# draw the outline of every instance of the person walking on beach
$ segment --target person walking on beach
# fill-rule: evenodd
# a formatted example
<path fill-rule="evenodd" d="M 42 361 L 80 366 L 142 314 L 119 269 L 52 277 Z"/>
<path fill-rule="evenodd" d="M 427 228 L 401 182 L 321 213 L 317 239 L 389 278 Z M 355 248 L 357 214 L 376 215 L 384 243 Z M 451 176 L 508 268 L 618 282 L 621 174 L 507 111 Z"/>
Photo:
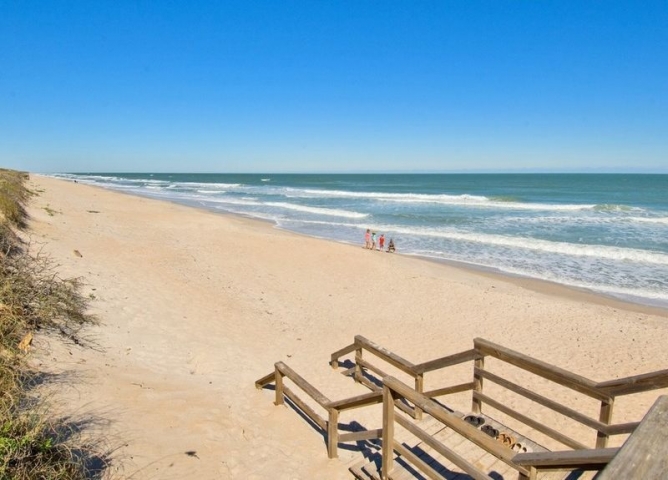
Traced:
<path fill-rule="evenodd" d="M 379 238 L 379 246 L 378 250 L 383 252 L 385 240 L 384 234 L 381 234 Z"/>
<path fill-rule="evenodd" d="M 371 234 L 369 229 L 367 229 L 365 235 L 365 247 L 363 248 L 367 249 L 371 248 Z"/>
<path fill-rule="evenodd" d="M 376 234 L 377 233 L 373 232 L 371 234 L 371 249 L 374 250 L 376 249 Z"/>

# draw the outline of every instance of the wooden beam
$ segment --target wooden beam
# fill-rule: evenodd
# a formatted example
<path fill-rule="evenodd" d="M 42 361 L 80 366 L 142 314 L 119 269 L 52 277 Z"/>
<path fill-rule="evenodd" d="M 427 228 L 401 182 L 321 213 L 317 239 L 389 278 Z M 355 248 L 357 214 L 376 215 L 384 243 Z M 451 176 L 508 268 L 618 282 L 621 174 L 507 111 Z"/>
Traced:
<path fill-rule="evenodd" d="M 328 454 L 329 458 L 338 458 L 338 442 L 339 438 L 338 433 L 338 425 L 339 411 L 330 407 L 328 410 L 327 435 L 327 442 Z"/>
<path fill-rule="evenodd" d="M 530 418 L 481 393 L 473 392 L 474 397 L 475 397 L 494 408 L 518 420 L 528 426 L 535 429 L 572 448 L 577 449 L 590 449 L 587 446 L 537 421 Z"/>
<path fill-rule="evenodd" d="M 381 403 L 382 403 L 382 391 L 378 390 L 352 397 L 336 401 L 330 402 L 329 407 L 334 408 L 340 411 Z"/>
<path fill-rule="evenodd" d="M 607 425 L 570 408 L 556 402 L 507 380 L 488 371 L 475 369 L 475 373 L 495 383 L 528 399 L 551 409 L 561 414 L 579 422 L 598 431 L 607 431 Z"/>
<path fill-rule="evenodd" d="M 355 336 L 355 341 L 358 347 L 362 347 L 380 358 L 390 364 L 410 375 L 415 376 L 414 364 L 379 345 L 371 341 L 360 335 Z"/>
<path fill-rule="evenodd" d="M 458 393 L 466 391 L 472 390 L 474 386 L 474 382 L 469 382 L 448 387 L 441 388 L 425 392 L 424 391 L 424 395 L 430 398 L 440 397 L 441 396 Z"/>
<path fill-rule="evenodd" d="M 324 408 L 328 408 L 330 400 L 298 374 L 284 363 L 282 362 L 278 362 L 274 365 L 281 373 L 287 377 L 304 391 L 308 395 Z"/>
<path fill-rule="evenodd" d="M 665 478 L 668 471 L 668 396 L 664 395 L 658 398 L 638 427 L 625 442 L 618 453 L 603 471 L 598 474 L 597 480 L 638 479 L 654 479 Z"/>
<path fill-rule="evenodd" d="M 585 394 L 593 398 L 603 401 L 609 401 L 612 399 L 611 395 L 597 388 L 598 384 L 591 380 L 563 369 L 520 353 L 486 340 L 477 337 L 474 341 L 475 348 L 482 354 L 489 355 L 521 368 L 542 377 Z"/>
<path fill-rule="evenodd" d="M 598 383 L 596 387 L 606 392 L 613 396 L 618 396 L 647 391 L 668 387 L 668 369 L 648 373 L 619 379 Z"/>
<path fill-rule="evenodd" d="M 274 381 L 275 379 L 275 371 L 272 371 L 272 372 L 263 377 L 255 382 L 255 385 L 257 389 L 261 389 L 266 385 Z"/>
<path fill-rule="evenodd" d="M 343 443 L 346 442 L 360 441 L 365 440 L 378 439 L 382 438 L 382 428 L 379 429 L 367 430 L 356 432 L 341 434 L 339 436 L 339 442 Z"/>
<path fill-rule="evenodd" d="M 333 369 L 338 368 L 338 359 L 343 356 L 355 351 L 356 347 L 355 343 L 347 346 L 331 354 L 331 358 L 330 363 Z"/>
<path fill-rule="evenodd" d="M 590 469 L 599 470 L 609 463 L 619 450 L 619 448 L 607 448 L 603 449 L 574 450 L 550 452 L 534 452 L 517 454 L 512 460 L 519 465 L 536 467 L 540 469 Z"/>
<path fill-rule="evenodd" d="M 325 419 L 313 410 L 310 406 L 305 403 L 291 390 L 287 386 L 283 388 L 285 396 L 289 398 L 296 406 L 325 432 L 327 431 L 327 423 Z"/>
<path fill-rule="evenodd" d="M 395 399 L 392 390 L 385 385 L 383 388 L 383 404 L 382 445 L 382 457 L 381 476 L 382 480 L 389 480 L 389 474 L 393 467 L 394 453 L 393 455 L 394 435 L 394 425 L 395 421 L 394 402 Z"/>
<path fill-rule="evenodd" d="M 419 364 L 415 365 L 414 369 L 416 373 L 424 373 L 455 365 L 469 361 L 474 360 L 478 355 L 475 349 L 472 349 L 443 357 Z"/>

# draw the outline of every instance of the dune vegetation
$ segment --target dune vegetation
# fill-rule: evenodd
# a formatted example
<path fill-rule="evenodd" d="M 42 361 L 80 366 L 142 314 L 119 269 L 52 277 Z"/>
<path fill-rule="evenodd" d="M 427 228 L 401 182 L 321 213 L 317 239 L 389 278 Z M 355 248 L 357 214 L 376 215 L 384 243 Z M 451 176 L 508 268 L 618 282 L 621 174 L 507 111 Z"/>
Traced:
<path fill-rule="evenodd" d="M 20 233 L 26 228 L 28 219 L 26 204 L 35 193 L 27 188 L 28 174 L 0 168 L 0 479 L 72 479 L 95 478 L 100 476 L 106 464 L 105 456 L 100 453 L 100 444 L 85 434 L 92 419 L 60 417 L 54 414 L 44 394 L 44 383 L 54 380 L 51 375 L 36 369 L 30 362 L 33 336 L 38 332 L 57 335 L 65 342 L 81 344 L 81 328 L 95 321 L 87 312 L 87 298 L 81 294 L 81 284 L 78 279 L 60 279 L 51 261 L 42 254 L 32 252 Z"/>

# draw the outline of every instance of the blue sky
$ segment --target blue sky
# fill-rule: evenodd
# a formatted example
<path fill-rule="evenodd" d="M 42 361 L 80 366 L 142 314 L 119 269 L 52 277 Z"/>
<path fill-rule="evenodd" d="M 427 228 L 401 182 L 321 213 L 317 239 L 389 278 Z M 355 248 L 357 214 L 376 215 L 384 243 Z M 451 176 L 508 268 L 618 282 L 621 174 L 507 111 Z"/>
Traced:
<path fill-rule="evenodd" d="M 630 171 L 668 172 L 668 2 L 508 1 L 236 1 L 0 1 L 0 166 L 38 172 L 91 171 L 220 172 L 420 171 Z"/>

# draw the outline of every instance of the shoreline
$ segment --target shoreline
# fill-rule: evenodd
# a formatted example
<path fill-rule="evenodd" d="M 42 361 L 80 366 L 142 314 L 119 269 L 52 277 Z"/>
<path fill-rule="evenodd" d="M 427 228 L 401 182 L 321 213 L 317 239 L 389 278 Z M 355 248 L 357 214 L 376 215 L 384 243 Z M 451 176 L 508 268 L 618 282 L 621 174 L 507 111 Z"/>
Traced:
<path fill-rule="evenodd" d="M 350 344 L 356 334 L 362 335 L 416 364 L 470 349 L 474 338 L 480 337 L 599 382 L 668 368 L 668 351 L 663 340 L 668 332 L 665 312 L 641 312 L 633 304 L 621 305 L 586 293 L 528 280 L 526 287 L 506 276 L 457 267 L 409 255 L 373 254 L 359 246 L 313 237 L 275 227 L 268 222 L 36 175 L 29 182 L 37 194 L 28 206 L 30 246 L 53 259 L 62 278 L 81 278 L 100 324 L 87 330 L 95 342 L 95 349 L 63 344 L 40 336 L 35 340 L 35 360 L 56 377 L 77 379 L 71 384 L 55 384 L 53 391 L 67 414 L 89 412 L 105 419 L 104 433 L 114 442 L 113 467 L 116 478 L 135 478 L 350 479 L 346 463 L 359 460 L 357 451 L 340 449 L 340 459 L 328 459 L 322 436 L 291 409 L 275 407 L 270 390 L 257 391 L 253 382 L 271 372 L 276 361 L 283 361 L 333 401 L 369 392 L 331 369 L 328 355 Z M 637 421 L 663 391 L 655 391 L 615 403 L 615 422 Z M 339 420 L 344 423 L 354 420 L 369 429 L 380 428 L 377 412 L 361 410 Z M 573 403 L 572 395 L 555 388 L 540 393 L 568 405 Z M 471 406 L 470 395 L 448 398 L 448 405 L 463 412 Z M 562 425 L 566 435 L 589 442 L 577 426 Z M 560 421 L 545 414 L 544 424 Z"/>
<path fill-rule="evenodd" d="M 571 299 L 624 309 L 629 311 L 668 317 L 668 306 L 659 305 L 626 299 L 610 294 L 583 287 L 574 286 L 544 279 L 505 272 L 499 269 L 466 262 L 436 258 L 415 254 L 397 252 L 397 255 L 437 264 L 447 265 L 453 268 L 461 269 L 470 273 L 483 275 L 496 280 L 506 281 L 539 293 L 556 295 Z M 157 198 L 120 190 L 109 189 L 95 185 L 83 184 L 90 187 L 139 198 L 143 198 L 183 206 L 197 210 L 209 212 L 213 214 L 238 218 L 270 226 L 274 229 L 307 238 L 349 246 L 356 246 L 356 244 L 302 233 L 278 226 L 274 221 L 197 205 L 193 202 L 179 202 L 174 200 Z M 42 174 L 33 174 L 39 176 L 56 179 Z M 73 180 L 55 179 L 60 181 L 71 182 Z"/>

